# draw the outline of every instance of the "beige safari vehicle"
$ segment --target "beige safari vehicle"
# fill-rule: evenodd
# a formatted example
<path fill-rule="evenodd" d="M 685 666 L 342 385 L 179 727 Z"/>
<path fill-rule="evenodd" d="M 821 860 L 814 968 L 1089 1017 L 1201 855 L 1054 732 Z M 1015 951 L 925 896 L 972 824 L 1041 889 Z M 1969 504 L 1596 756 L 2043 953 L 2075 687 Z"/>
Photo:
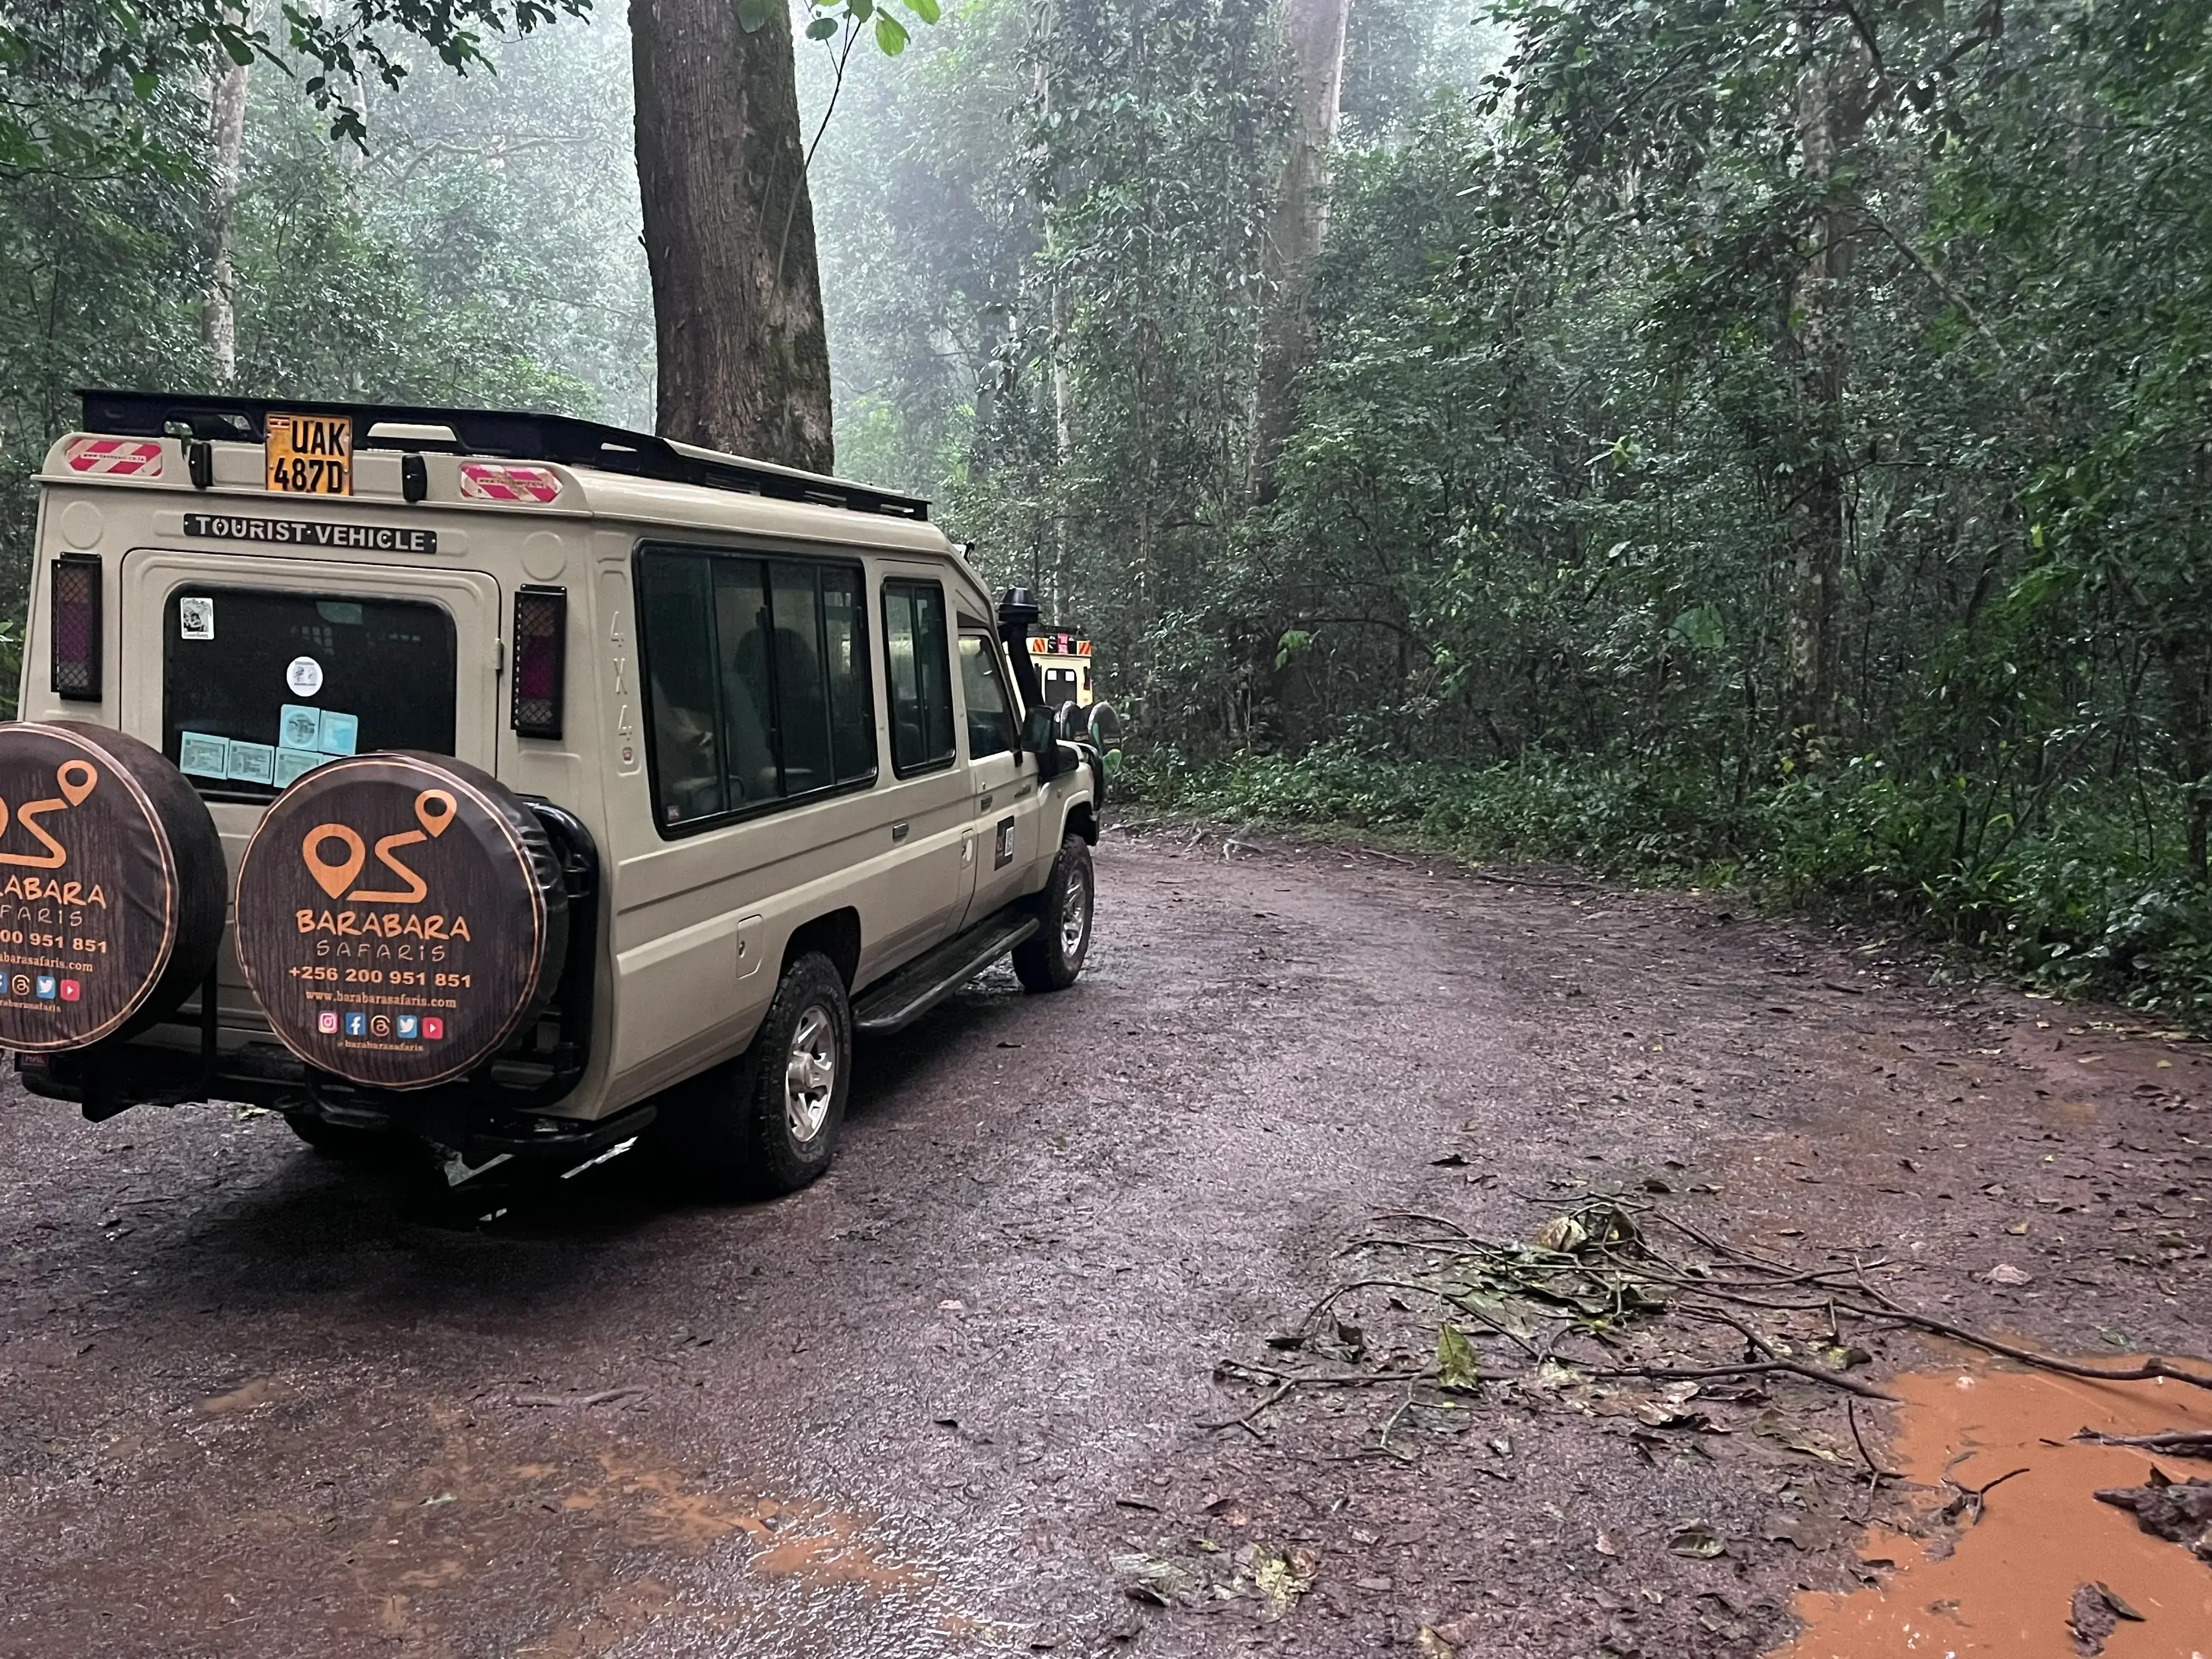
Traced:
<path fill-rule="evenodd" d="M 96 392 L 44 463 L 17 723 L 0 726 L 0 1033 L 29 1088 L 101 1119 L 136 1104 L 220 1097 L 268 1105 L 326 1150 L 427 1144 L 455 1183 L 511 1158 L 583 1165 L 629 1146 L 649 1124 L 717 1184 L 790 1191 L 829 1166 L 848 1097 L 855 1033 L 898 1030 L 1002 957 L 1033 992 L 1073 984 L 1091 946 L 1100 767 L 1054 720 L 1024 643 L 1037 611 L 1018 589 L 999 604 L 916 500 L 577 420 L 481 411 Z"/>

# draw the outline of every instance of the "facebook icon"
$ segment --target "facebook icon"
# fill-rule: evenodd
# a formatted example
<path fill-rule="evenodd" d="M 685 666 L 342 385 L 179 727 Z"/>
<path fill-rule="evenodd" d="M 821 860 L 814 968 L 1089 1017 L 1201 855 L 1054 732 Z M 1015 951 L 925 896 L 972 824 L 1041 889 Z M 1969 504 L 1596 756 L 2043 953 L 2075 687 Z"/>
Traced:
<path fill-rule="evenodd" d="M 368 1015 L 363 1012 L 349 1012 L 344 1016 L 344 1035 L 350 1036 L 362 1036 L 366 1035 Z"/>

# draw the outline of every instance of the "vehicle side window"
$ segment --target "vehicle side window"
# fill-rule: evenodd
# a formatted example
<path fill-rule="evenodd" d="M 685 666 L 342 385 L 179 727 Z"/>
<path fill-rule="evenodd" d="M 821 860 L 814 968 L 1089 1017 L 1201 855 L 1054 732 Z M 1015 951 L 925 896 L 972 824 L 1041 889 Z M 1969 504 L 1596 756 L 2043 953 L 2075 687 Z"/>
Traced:
<path fill-rule="evenodd" d="M 639 561 L 639 610 L 647 653 L 656 807 L 663 825 L 672 826 L 718 815 L 725 811 L 708 560 L 647 555 Z"/>
<path fill-rule="evenodd" d="M 962 682 L 966 707 L 970 759 L 1015 750 L 1018 728 L 996 642 L 987 634 L 963 630 L 959 641 Z"/>
<path fill-rule="evenodd" d="M 640 605 L 653 735 L 656 811 L 665 830 L 862 785 L 873 779 L 877 765 L 860 569 L 854 566 L 701 552 L 653 551 L 639 556 Z"/>
<path fill-rule="evenodd" d="M 935 582 L 890 580 L 882 585 L 894 773 L 902 775 L 951 763 L 956 755 L 945 605 L 942 586 Z"/>

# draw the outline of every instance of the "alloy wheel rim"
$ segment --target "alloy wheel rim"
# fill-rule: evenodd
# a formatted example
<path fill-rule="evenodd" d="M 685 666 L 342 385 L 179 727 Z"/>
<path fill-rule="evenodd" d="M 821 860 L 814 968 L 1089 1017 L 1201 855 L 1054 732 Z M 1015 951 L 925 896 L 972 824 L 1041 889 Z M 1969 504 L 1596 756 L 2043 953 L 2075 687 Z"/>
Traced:
<path fill-rule="evenodd" d="M 805 1008 L 794 1027 L 785 1069 L 787 1123 L 793 1140 L 803 1145 L 814 1139 L 821 1132 L 829 1115 L 836 1080 L 834 1025 L 828 1011 L 817 1005 Z"/>
<path fill-rule="evenodd" d="M 1090 920 L 1088 878 L 1079 868 L 1070 872 L 1062 902 L 1060 928 L 1063 955 L 1070 962 L 1080 957 L 1086 940 Z"/>

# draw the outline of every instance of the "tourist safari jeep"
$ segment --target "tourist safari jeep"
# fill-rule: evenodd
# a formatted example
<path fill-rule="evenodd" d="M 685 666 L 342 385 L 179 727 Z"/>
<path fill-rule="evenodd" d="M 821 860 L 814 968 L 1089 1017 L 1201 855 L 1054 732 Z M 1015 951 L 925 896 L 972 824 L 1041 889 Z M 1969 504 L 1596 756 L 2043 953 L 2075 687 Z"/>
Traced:
<path fill-rule="evenodd" d="M 828 1167 L 848 1095 L 855 1032 L 896 1030 L 1003 956 L 1032 991 L 1071 985 L 1090 948 L 1101 765 L 1038 696 L 1025 639 L 1036 610 L 1018 590 L 999 605 L 916 500 L 577 420 L 495 412 L 129 393 L 86 393 L 83 431 L 56 442 L 43 465 L 18 722 L 0 726 L 0 1035 L 30 1089 L 103 1119 L 135 1104 L 219 1097 L 268 1105 L 319 1146 L 428 1144 L 454 1182 L 512 1158 L 587 1162 L 629 1144 L 659 1114 L 694 1170 L 721 1183 L 789 1191 Z"/>

